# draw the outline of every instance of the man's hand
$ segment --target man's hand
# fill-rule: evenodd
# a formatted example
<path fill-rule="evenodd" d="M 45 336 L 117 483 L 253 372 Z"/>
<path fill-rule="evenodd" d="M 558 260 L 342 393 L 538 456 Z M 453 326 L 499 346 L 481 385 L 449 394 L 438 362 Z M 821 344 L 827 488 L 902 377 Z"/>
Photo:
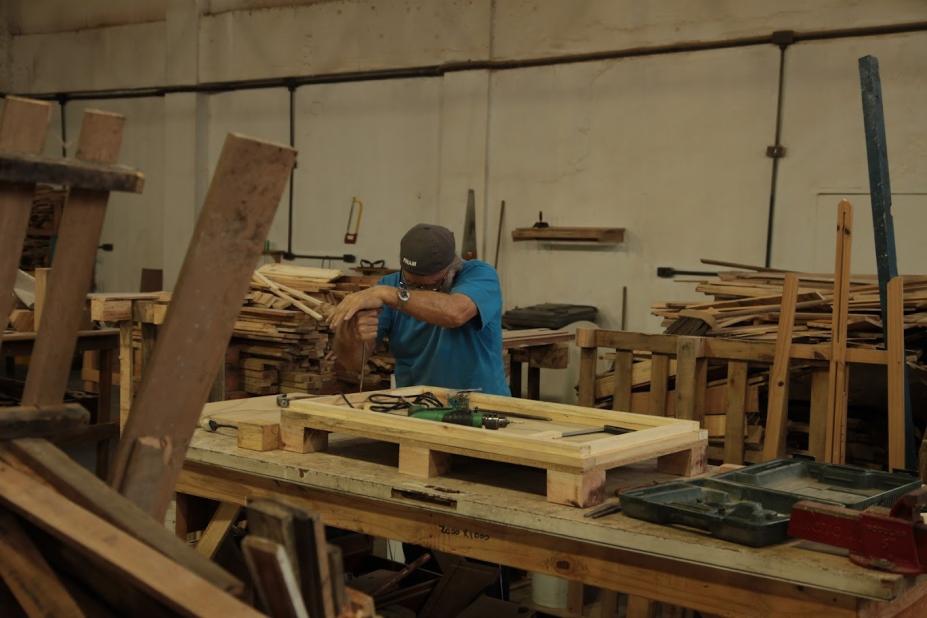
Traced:
<path fill-rule="evenodd" d="M 342 324 L 351 320 L 360 312 L 366 310 L 379 310 L 385 303 L 385 294 L 394 289 L 388 286 L 374 286 L 363 291 L 351 294 L 343 299 L 335 309 L 332 314 L 329 321 L 330 327 L 336 331 Z M 376 333 L 376 327 L 374 323 L 374 338 Z"/>
<path fill-rule="evenodd" d="M 377 337 L 379 320 L 379 310 L 363 310 L 356 313 L 354 320 L 353 320 L 355 335 L 361 342 L 365 344 L 370 341 L 375 341 Z"/>

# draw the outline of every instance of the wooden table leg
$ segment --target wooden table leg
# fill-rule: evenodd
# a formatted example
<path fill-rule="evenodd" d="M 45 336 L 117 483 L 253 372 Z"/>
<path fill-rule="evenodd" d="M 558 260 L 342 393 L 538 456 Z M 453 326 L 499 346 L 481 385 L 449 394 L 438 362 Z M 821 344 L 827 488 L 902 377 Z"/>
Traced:
<path fill-rule="evenodd" d="M 528 376 L 528 382 L 527 386 L 528 390 L 527 394 L 527 398 L 533 400 L 540 400 L 540 367 L 533 367 L 529 365 L 527 370 Z"/>
<path fill-rule="evenodd" d="M 521 398 L 522 396 L 522 362 L 513 360 L 510 363 L 510 388 L 512 397 Z"/>
<path fill-rule="evenodd" d="M 130 320 L 119 323 L 119 352 L 120 374 L 120 411 L 119 415 L 120 435 L 126 424 L 129 416 L 133 398 L 134 384 L 134 354 L 132 342 L 133 322 Z"/>
<path fill-rule="evenodd" d="M 98 380 L 98 399 L 96 423 L 107 423 L 113 421 L 112 406 L 112 375 L 114 363 L 115 349 L 100 350 L 98 366 L 99 375 Z M 97 453 L 96 470 L 97 476 L 104 480 L 108 479 L 111 458 L 115 441 L 109 438 L 99 442 L 97 446 Z"/>

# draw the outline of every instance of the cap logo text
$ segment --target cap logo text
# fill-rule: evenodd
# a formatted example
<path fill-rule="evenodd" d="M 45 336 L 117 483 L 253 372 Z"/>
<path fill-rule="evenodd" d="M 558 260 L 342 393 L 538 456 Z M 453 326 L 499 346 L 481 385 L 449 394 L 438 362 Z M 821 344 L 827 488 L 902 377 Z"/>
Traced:
<path fill-rule="evenodd" d="M 407 265 L 413 267 L 417 266 L 417 261 L 411 260 L 409 258 L 403 257 L 402 262 Z"/>

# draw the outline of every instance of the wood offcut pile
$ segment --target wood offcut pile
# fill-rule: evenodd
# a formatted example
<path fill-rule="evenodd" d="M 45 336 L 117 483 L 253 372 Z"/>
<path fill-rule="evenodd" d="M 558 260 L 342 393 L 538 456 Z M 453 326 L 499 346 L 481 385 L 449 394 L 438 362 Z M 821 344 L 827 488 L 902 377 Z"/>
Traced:
<path fill-rule="evenodd" d="M 355 390 L 360 375 L 351 375 L 336 364 L 332 350 L 332 334 L 325 321 L 335 306 L 344 296 L 375 284 L 379 277 L 354 274 L 345 276 L 342 271 L 284 264 L 267 264 L 255 271 L 247 297 L 236 322 L 226 372 L 226 397 L 233 398 L 281 393 L 303 392 L 325 394 Z M 388 385 L 394 362 L 388 355 L 378 354 L 368 359 L 364 388 L 371 389 Z"/>
<path fill-rule="evenodd" d="M 784 271 L 721 271 L 716 279 L 697 280 L 696 291 L 714 297 L 711 301 L 678 302 L 670 301 L 654 305 L 651 313 L 662 318 L 668 333 L 767 341 L 776 341 Z M 815 343 L 831 341 L 833 274 L 797 273 L 800 281 L 792 341 L 804 343 Z M 884 342 L 880 306 L 878 283 L 875 275 L 852 275 L 849 283 L 848 346 L 880 348 Z M 927 322 L 927 275 L 905 276 L 904 291 L 906 342 L 910 345 L 922 341 Z"/>
<path fill-rule="evenodd" d="M 20 259 L 20 268 L 24 270 L 33 270 L 38 267 L 48 267 L 51 263 L 51 254 L 52 240 L 57 234 L 63 206 L 67 198 L 67 188 L 41 184 L 36 186 L 30 216 L 28 231 L 24 243 Z"/>

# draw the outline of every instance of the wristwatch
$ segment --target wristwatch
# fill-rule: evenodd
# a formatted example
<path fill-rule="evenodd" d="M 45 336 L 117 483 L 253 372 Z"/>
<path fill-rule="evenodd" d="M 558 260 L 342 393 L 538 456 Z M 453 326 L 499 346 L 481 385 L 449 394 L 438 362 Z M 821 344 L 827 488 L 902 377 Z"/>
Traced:
<path fill-rule="evenodd" d="M 404 285 L 400 284 L 400 285 L 397 289 L 397 294 L 400 306 L 404 305 L 410 298 L 410 292 L 408 288 Z"/>

